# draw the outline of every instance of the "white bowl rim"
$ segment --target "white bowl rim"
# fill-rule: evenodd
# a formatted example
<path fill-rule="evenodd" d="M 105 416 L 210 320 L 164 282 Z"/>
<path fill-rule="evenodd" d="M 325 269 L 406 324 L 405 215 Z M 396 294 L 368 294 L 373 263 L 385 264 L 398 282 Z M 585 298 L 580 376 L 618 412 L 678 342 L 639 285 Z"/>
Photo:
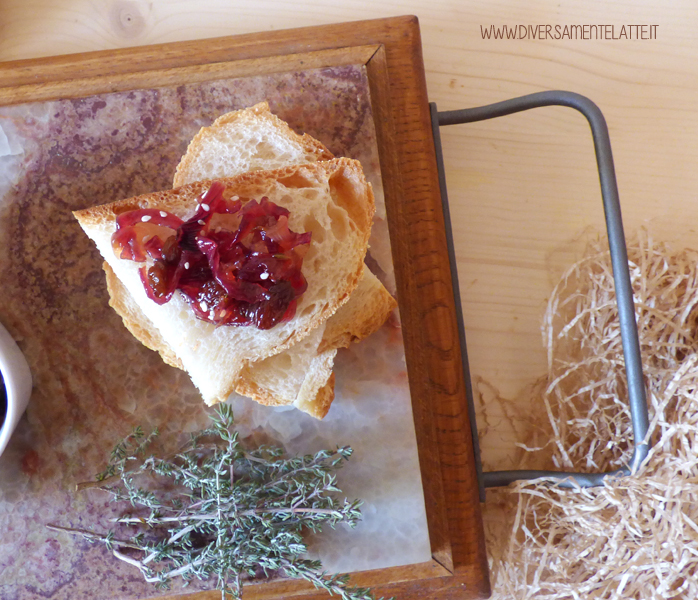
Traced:
<path fill-rule="evenodd" d="M 12 337 L 2 324 L 0 324 L 0 373 L 5 389 L 7 407 L 4 421 L 0 430 L 0 455 L 3 453 L 18 422 L 27 407 L 32 387 L 32 377 L 27 361 Z"/>

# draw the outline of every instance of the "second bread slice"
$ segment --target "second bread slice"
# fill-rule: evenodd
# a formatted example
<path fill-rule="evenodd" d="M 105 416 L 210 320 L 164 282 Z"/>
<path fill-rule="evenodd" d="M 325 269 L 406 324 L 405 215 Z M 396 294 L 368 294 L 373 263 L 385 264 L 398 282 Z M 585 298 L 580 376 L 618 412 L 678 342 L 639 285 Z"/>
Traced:
<path fill-rule="evenodd" d="M 309 287 L 299 300 L 295 318 L 265 331 L 250 327 L 215 326 L 197 319 L 184 300 L 177 293 L 168 304 L 158 305 L 148 299 L 138 274 L 139 264 L 115 257 L 111 244 L 111 236 L 115 229 L 116 214 L 130 210 L 149 207 L 167 211 L 187 220 L 196 210 L 197 200 L 212 182 L 198 182 L 169 191 L 154 193 L 75 213 L 82 227 L 97 245 L 104 258 L 150 323 L 158 329 L 162 338 L 190 375 L 208 404 L 224 401 L 233 390 L 245 364 L 276 354 L 296 343 L 325 322 L 348 298 L 360 279 L 374 208 L 373 195 L 359 163 L 348 159 L 337 159 L 325 162 L 241 175 L 219 180 L 226 186 L 225 197 L 237 195 L 244 199 L 265 197 L 290 211 L 289 224 L 293 232 L 312 232 L 311 244 L 303 264 L 303 272 Z"/>

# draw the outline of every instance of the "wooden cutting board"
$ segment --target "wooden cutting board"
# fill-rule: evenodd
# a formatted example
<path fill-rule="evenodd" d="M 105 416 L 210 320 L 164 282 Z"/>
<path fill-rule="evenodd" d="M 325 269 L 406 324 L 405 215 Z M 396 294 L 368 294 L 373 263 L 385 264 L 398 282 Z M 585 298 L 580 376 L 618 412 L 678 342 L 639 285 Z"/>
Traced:
<path fill-rule="evenodd" d="M 382 176 L 412 404 L 427 515 L 432 561 L 356 574 L 352 578 L 355 584 L 373 586 L 376 594 L 404 598 L 473 598 L 487 596 L 489 588 L 476 474 L 451 279 L 423 67 L 419 29 L 416 17 L 396 18 L 86 54 L 0 64 L 0 105 L 59 99 L 79 99 L 92 95 L 255 75 L 281 73 L 358 64 L 366 66 Z M 246 598 L 323 597 L 303 583 L 283 581 L 249 586 Z M 18 338 L 25 335 L 20 322 L 9 324 Z M 80 169 L 65 156 L 66 168 Z M 40 458 L 29 455 L 27 469 Z M 218 597 L 217 593 L 200 593 L 197 597 Z M 48 319 L 55 307 L 47 301 Z"/>

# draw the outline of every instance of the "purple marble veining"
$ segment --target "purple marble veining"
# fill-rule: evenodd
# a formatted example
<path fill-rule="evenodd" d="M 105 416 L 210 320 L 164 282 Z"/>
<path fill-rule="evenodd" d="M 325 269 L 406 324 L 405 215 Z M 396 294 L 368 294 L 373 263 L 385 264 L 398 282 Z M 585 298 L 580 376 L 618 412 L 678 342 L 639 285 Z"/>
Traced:
<path fill-rule="evenodd" d="M 186 374 L 163 363 L 160 357 L 135 341 L 109 306 L 100 256 L 72 216 L 71 211 L 171 186 L 174 170 L 194 133 L 223 113 L 267 99 L 273 111 L 295 128 L 319 139 L 337 155 L 360 159 L 380 198 L 380 174 L 364 67 L 342 67 L 109 94 L 87 98 L 0 107 L 0 320 L 15 337 L 30 363 L 35 385 L 29 407 L 0 463 L 0 600 L 123 598 L 138 598 L 158 595 L 134 568 L 112 558 L 103 546 L 47 530 L 46 523 L 104 531 L 104 524 L 120 510 L 101 491 L 74 492 L 75 484 L 92 478 L 103 467 L 112 447 L 136 425 L 158 426 L 165 437 L 199 429 L 208 422 L 208 413 Z M 374 258 L 391 277 L 384 211 L 379 209 L 374 235 Z M 405 428 L 412 424 L 400 350 L 393 361 L 399 397 L 408 400 L 392 408 L 408 415 Z M 399 336 L 384 334 L 382 339 L 401 346 Z M 413 434 L 406 452 L 416 455 Z M 417 471 L 415 484 L 422 490 Z"/>

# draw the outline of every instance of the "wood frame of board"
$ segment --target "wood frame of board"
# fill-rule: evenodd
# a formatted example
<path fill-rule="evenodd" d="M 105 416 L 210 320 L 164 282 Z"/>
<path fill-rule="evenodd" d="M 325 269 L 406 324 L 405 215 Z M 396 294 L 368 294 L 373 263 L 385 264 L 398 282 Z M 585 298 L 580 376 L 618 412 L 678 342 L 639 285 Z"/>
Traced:
<path fill-rule="evenodd" d="M 63 98 L 121 91 L 147 86 L 199 81 L 352 64 L 364 64 L 367 70 L 387 207 L 405 349 L 432 554 L 429 562 L 353 574 L 353 584 L 372 587 L 376 596 L 395 596 L 402 600 L 488 597 L 489 584 L 474 454 L 445 231 L 417 17 L 397 17 L 385 19 L 65 56 L 0 64 L 0 105 Z M 245 599 L 310 598 L 328 597 L 304 582 L 281 580 L 246 586 Z M 201 592 L 185 597 L 199 600 L 219 598 L 219 592 Z"/>

